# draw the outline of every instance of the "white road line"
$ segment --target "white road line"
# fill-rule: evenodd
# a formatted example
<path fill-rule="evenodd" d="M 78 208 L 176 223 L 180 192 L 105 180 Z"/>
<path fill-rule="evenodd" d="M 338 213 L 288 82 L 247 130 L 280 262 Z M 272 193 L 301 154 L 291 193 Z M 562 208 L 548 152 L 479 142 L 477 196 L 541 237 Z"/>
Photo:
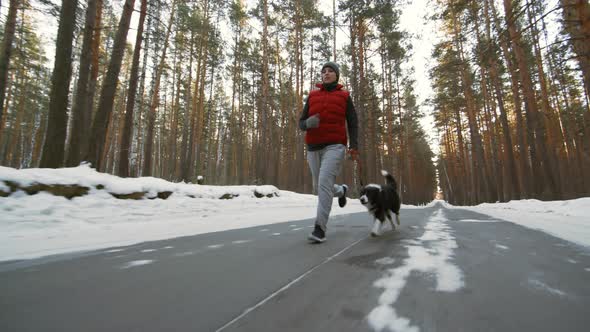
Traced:
<path fill-rule="evenodd" d="M 357 244 L 365 238 L 361 238 L 340 251 L 324 260 L 323 262 L 315 266 L 292 281 L 287 284 L 264 299 L 259 302 L 255 305 L 247 309 L 241 314 L 224 325 L 215 331 L 217 332 L 221 331 L 225 329 L 247 315 L 254 310 L 260 307 L 273 298 L 282 292 L 286 290 L 320 267 L 324 265 L 333 259 L 352 247 Z"/>

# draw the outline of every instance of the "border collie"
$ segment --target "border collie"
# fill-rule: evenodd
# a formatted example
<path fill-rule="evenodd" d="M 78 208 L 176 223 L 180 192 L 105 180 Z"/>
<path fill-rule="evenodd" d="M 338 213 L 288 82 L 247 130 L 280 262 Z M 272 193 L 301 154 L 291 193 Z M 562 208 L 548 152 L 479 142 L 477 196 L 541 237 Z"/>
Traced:
<path fill-rule="evenodd" d="M 367 208 L 369 213 L 375 218 L 371 234 L 371 236 L 378 236 L 381 234 L 381 230 L 386 218 L 390 221 L 393 230 L 395 228 L 392 213 L 396 215 L 396 221 L 398 225 L 400 225 L 399 214 L 401 203 L 397 190 L 397 184 L 394 178 L 387 171 L 383 170 L 381 172 L 386 180 L 386 185 L 368 184 L 362 188 L 360 194 L 360 202 Z"/>

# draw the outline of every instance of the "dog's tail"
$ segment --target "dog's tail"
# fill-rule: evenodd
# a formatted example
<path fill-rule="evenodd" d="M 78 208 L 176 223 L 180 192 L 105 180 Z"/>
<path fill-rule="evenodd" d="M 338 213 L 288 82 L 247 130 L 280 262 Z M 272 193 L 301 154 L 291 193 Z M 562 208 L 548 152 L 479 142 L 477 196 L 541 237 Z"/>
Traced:
<path fill-rule="evenodd" d="M 387 184 L 391 185 L 395 188 L 397 189 L 397 183 L 393 176 L 386 171 L 384 170 L 381 171 L 381 172 L 384 177 L 385 177 L 386 181 Z"/>

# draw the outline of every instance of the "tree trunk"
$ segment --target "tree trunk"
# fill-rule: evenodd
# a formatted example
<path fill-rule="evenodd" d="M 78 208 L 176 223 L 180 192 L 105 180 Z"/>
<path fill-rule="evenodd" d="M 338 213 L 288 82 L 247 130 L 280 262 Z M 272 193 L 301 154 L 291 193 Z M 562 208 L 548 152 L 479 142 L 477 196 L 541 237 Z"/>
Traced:
<path fill-rule="evenodd" d="M 159 105 L 159 93 L 161 81 L 161 77 L 164 70 L 164 66 L 165 62 L 169 39 L 176 9 L 176 2 L 173 1 L 168 25 L 163 47 L 161 59 L 157 69 L 156 74 L 150 107 L 148 115 L 148 124 L 144 150 L 144 162 L 142 174 L 144 176 L 152 176 L 152 155 L 154 131 L 156 114 L 156 111 Z"/>
<path fill-rule="evenodd" d="M 191 30 L 188 74 L 185 91 L 186 98 L 185 105 L 187 105 L 184 110 L 184 122 L 181 147 L 180 153 L 181 153 L 178 178 L 182 180 L 188 180 L 188 171 L 189 149 L 191 145 L 189 141 L 189 134 L 191 128 L 192 118 L 189 114 L 191 109 L 187 106 L 191 104 L 191 88 L 193 64 L 194 38 L 194 34 Z"/>
<path fill-rule="evenodd" d="M 170 132 L 167 143 L 168 149 L 168 156 L 167 165 L 168 171 L 164 175 L 165 177 L 174 181 L 176 180 L 176 162 L 178 158 L 177 153 L 177 140 L 180 111 L 180 99 L 182 83 L 182 69 L 181 61 L 179 61 L 179 51 L 181 56 L 184 49 L 184 36 L 182 40 L 175 39 L 177 45 L 174 56 L 175 60 L 175 70 L 173 82 L 176 81 L 176 87 L 173 92 L 172 113 L 172 119 L 170 125 Z"/>
<path fill-rule="evenodd" d="M 129 154 L 131 147 L 131 143 L 133 128 L 134 110 L 137 92 L 139 73 L 139 64 L 141 49 L 141 45 L 143 41 L 143 30 L 147 9 L 147 0 L 141 0 L 141 5 L 140 14 L 133 55 L 128 95 L 125 113 L 125 120 L 123 129 L 119 154 L 119 161 L 117 174 L 122 177 L 129 177 Z"/>
<path fill-rule="evenodd" d="M 89 144 L 88 160 L 97 170 L 101 170 L 103 167 L 102 153 L 105 145 L 107 128 L 108 128 L 110 115 L 113 109 L 113 105 L 118 83 L 118 79 L 125 50 L 126 40 L 135 1 L 136 0 L 126 0 L 116 34 L 111 57 L 105 79 L 103 83 L 99 104 L 91 130 L 91 136 L 95 140 Z"/>
<path fill-rule="evenodd" d="M 72 48 L 73 34 L 75 27 L 77 0 L 63 0 L 60 15 L 60 20 L 57 37 L 55 63 L 52 78 L 52 85 L 50 94 L 49 115 L 49 119 L 40 167 L 47 168 L 57 168 L 63 166 L 64 158 L 64 152 L 67 127 L 67 111 L 69 90 L 72 68 Z"/>
<path fill-rule="evenodd" d="M 21 79 L 21 86 L 24 88 L 19 97 L 18 106 L 16 110 L 16 117 L 13 128 L 10 128 L 12 132 L 8 144 L 8 149 L 6 159 L 9 165 L 14 168 L 20 168 L 20 139 L 22 130 L 21 130 L 25 108 L 26 101 L 28 89 L 27 85 L 29 80 L 25 72 L 23 67 L 23 75 Z"/>
<path fill-rule="evenodd" d="M 257 147 L 263 147 L 258 149 L 259 154 L 256 165 L 257 173 L 256 171 L 257 180 L 265 183 L 268 176 L 267 172 L 268 170 L 267 165 L 269 161 L 269 151 L 268 149 L 269 145 L 270 129 L 271 125 L 270 120 L 270 99 L 269 95 L 270 91 L 269 80 L 269 67 L 268 58 L 269 54 L 268 45 L 268 7 L 267 0 L 263 0 L 262 4 L 263 8 L 263 32 L 261 37 L 262 45 L 262 61 L 261 84 L 261 90 L 262 96 L 260 112 L 260 118 L 261 126 L 259 129 L 259 133 L 261 133 L 260 140 Z"/>
<path fill-rule="evenodd" d="M 522 112 L 522 103 L 519 92 L 519 86 L 517 70 L 511 58 L 511 54 L 508 47 L 509 38 L 504 33 L 504 37 L 499 38 L 500 47 L 510 75 L 511 83 L 512 96 L 516 121 L 516 141 L 519 150 L 520 180 L 519 184 L 521 185 L 520 198 L 526 198 L 531 197 L 532 190 L 533 171 L 529 159 L 529 154 L 527 149 L 526 130 L 523 119 Z M 498 32 L 504 29 L 499 21 L 497 12 L 493 1 L 488 2 L 494 22 L 495 27 Z"/>
<path fill-rule="evenodd" d="M 565 28 L 571 37 L 574 50 L 577 56 L 576 59 L 578 60 L 584 81 L 585 90 L 587 96 L 590 95 L 590 3 L 586 0 L 561 0 L 561 4 L 563 8 L 563 16 Z"/>
<path fill-rule="evenodd" d="M 1 124 L 3 124 L 5 95 L 8 82 L 9 65 L 12 51 L 12 46 L 15 34 L 17 10 L 20 5 L 22 0 L 10 0 L 8 12 L 6 19 L 2 44 L 2 47 L 0 55 L 0 135 L 2 135 L 3 127 Z"/>
<path fill-rule="evenodd" d="M 88 130 L 90 126 L 91 117 L 90 110 L 87 106 L 88 90 L 92 57 L 92 39 L 96 22 L 97 0 L 89 0 L 87 6 L 86 17 L 80 61 L 79 73 L 72 113 L 73 118 L 66 164 L 68 166 L 77 166 L 81 160 L 80 152 L 81 153 L 82 142 L 88 140 Z"/>
<path fill-rule="evenodd" d="M 494 56 L 489 56 L 488 61 L 490 78 L 496 97 L 500 114 L 500 120 L 502 128 L 502 136 L 504 144 L 504 149 L 506 162 L 508 165 L 506 165 L 509 181 L 506 181 L 508 188 L 509 199 L 521 199 L 521 190 L 520 181 L 518 177 L 518 171 L 516 161 L 513 150 L 514 145 L 512 140 L 511 133 L 504 101 L 505 99 L 498 70 L 498 62 Z M 491 25 L 488 4 L 490 0 L 486 0 L 484 6 L 484 14 L 486 22 L 486 37 L 488 42 L 487 47 L 491 49 Z"/>
<path fill-rule="evenodd" d="M 468 64 L 464 58 L 464 53 L 461 38 L 461 28 L 453 16 L 453 22 L 455 33 L 455 41 L 461 64 L 459 69 L 460 71 L 462 86 L 466 102 L 466 110 L 472 145 L 472 165 L 474 173 L 476 201 L 477 203 L 489 201 L 489 182 L 486 167 L 481 136 L 478 125 L 476 113 L 477 107 L 472 88 L 471 75 L 471 71 Z"/>
<path fill-rule="evenodd" d="M 517 29 L 515 21 L 507 20 L 508 29 L 517 64 L 519 69 L 519 75 L 524 93 L 525 101 L 525 107 L 533 129 L 535 133 L 534 137 L 535 141 L 529 143 L 536 146 L 539 160 L 542 161 L 541 168 L 542 175 L 535 179 L 541 182 L 541 177 L 547 181 L 550 191 L 550 198 L 558 200 L 561 196 L 556 179 L 550 166 L 552 161 L 547 150 L 546 130 L 544 120 L 540 117 L 536 100 L 533 83 L 521 40 L 521 32 Z M 513 18 L 512 0 L 504 0 L 505 15 L 509 18 Z"/>

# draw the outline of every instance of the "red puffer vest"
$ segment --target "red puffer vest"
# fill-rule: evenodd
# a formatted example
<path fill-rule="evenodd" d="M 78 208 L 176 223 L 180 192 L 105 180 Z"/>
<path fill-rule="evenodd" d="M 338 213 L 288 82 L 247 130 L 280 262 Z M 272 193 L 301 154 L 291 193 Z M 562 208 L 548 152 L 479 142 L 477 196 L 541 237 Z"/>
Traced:
<path fill-rule="evenodd" d="M 308 98 L 308 112 L 309 118 L 315 114 L 319 114 L 320 120 L 319 128 L 311 128 L 306 131 L 305 142 L 309 144 L 339 143 L 347 145 L 346 124 L 345 126 L 346 116 L 347 100 L 349 96 L 349 92 L 342 89 L 342 85 L 338 84 L 335 90 L 331 91 L 327 91 L 322 84 L 316 84 L 320 89 L 311 91 Z"/>

